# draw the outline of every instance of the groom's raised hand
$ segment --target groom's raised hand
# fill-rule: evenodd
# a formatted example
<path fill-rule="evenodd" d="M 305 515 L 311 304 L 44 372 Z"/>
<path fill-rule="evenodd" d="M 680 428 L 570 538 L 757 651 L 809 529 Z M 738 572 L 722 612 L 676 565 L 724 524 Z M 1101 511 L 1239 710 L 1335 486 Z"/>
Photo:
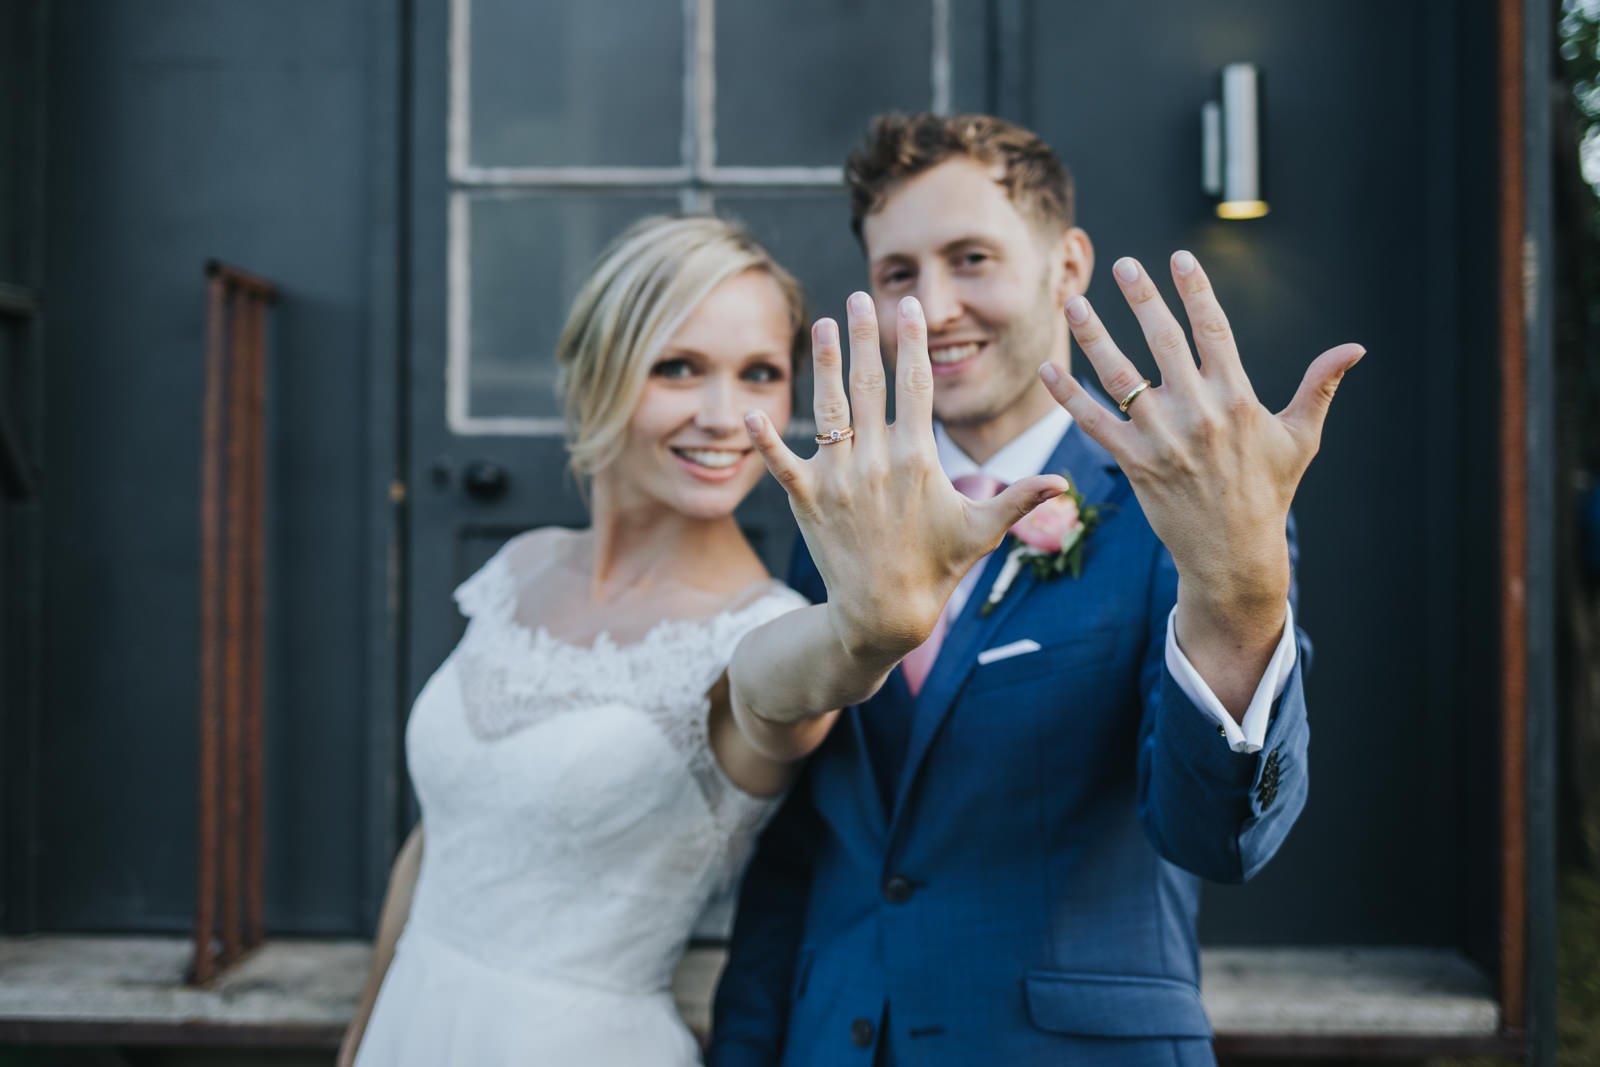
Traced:
<path fill-rule="evenodd" d="M 1010 526 L 1035 506 L 1067 490 L 1064 478 L 1040 475 L 1019 481 L 991 500 L 976 503 L 957 492 L 939 464 L 932 426 L 933 380 L 922 308 L 912 296 L 904 299 L 899 307 L 898 348 L 894 379 L 896 420 L 887 422 L 888 383 L 873 302 L 859 291 L 846 302 L 852 371 L 847 394 L 838 326 L 832 319 L 818 319 L 812 330 L 818 448 L 808 461 L 797 457 L 758 412 L 746 418 L 751 436 L 773 475 L 787 492 L 794 515 L 828 590 L 832 626 L 848 653 L 896 661 L 927 638 L 960 578 L 1000 542 Z"/>
<path fill-rule="evenodd" d="M 1365 353 L 1359 345 L 1347 344 L 1328 350 L 1311 363 L 1292 402 L 1276 415 L 1262 407 L 1244 370 L 1229 323 L 1204 272 L 1191 254 L 1180 251 L 1172 256 L 1171 270 L 1193 332 L 1198 365 L 1182 328 L 1141 266 L 1130 257 L 1117 261 L 1112 273 L 1139 322 L 1162 377 L 1159 386 L 1141 388 L 1143 378 L 1114 342 L 1085 298 L 1077 295 L 1065 305 L 1069 326 L 1111 399 L 1125 408 L 1126 420 L 1103 408 L 1060 367 L 1048 363 L 1039 369 L 1044 384 L 1087 433 L 1110 451 L 1128 477 L 1151 526 L 1172 554 L 1179 576 L 1177 635 L 1181 648 L 1231 713 L 1241 716 L 1284 627 L 1284 606 L 1290 583 L 1286 525 L 1291 500 L 1318 447 L 1329 406 L 1341 378 Z"/>

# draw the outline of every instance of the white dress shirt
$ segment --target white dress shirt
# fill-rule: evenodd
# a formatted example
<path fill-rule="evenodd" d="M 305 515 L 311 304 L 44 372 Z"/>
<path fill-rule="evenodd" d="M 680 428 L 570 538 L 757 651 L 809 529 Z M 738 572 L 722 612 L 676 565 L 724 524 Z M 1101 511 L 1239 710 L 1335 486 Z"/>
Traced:
<path fill-rule="evenodd" d="M 1175 609 L 1169 614 L 1165 647 L 1166 664 L 1181 690 L 1220 726 L 1229 747 L 1237 753 L 1256 753 L 1263 747 L 1272 703 L 1284 692 L 1298 655 L 1291 605 L 1287 605 L 1284 631 L 1241 722 L 1236 722 L 1180 649 L 1175 634 Z M 1069 412 L 1059 406 L 1004 446 L 986 464 L 977 464 L 952 442 L 942 425 L 934 424 L 940 465 L 951 479 L 974 472 L 989 475 L 1008 484 L 1042 472 L 1064 436 L 1072 422 Z M 947 609 L 949 618 L 957 617 L 973 591 L 983 567 L 982 560 L 963 577 L 951 597 Z"/>

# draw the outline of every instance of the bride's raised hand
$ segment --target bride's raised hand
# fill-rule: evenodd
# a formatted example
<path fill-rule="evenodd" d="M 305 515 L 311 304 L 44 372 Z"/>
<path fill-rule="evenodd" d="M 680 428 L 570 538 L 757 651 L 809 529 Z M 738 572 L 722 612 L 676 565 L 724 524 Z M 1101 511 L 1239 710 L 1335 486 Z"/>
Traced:
<path fill-rule="evenodd" d="M 898 658 L 925 641 L 960 578 L 999 543 L 1011 525 L 1041 503 L 1067 491 L 1065 479 L 1051 474 L 1025 478 L 988 501 L 971 501 L 955 489 L 939 464 L 932 426 L 933 379 L 922 308 L 909 296 L 899 304 L 898 343 L 894 380 L 896 420 L 886 420 L 888 384 L 873 301 L 859 291 L 846 302 L 852 373 L 846 394 L 838 326 L 832 319 L 819 319 L 812 328 L 818 449 L 808 461 L 795 456 L 759 411 L 746 416 L 748 429 L 772 474 L 786 490 L 798 525 L 828 590 L 830 623 L 847 653 Z"/>

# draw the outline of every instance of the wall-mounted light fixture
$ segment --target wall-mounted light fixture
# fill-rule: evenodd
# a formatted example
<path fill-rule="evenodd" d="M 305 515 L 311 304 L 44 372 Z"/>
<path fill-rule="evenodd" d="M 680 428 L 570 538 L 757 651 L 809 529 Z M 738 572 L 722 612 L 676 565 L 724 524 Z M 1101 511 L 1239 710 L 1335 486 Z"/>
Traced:
<path fill-rule="evenodd" d="M 1215 212 L 1222 219 L 1249 219 L 1267 215 L 1269 208 L 1263 191 L 1260 126 L 1261 108 L 1260 73 L 1253 63 L 1231 63 L 1222 69 L 1220 77 L 1220 100 L 1208 101 L 1202 108 L 1203 186 L 1208 195 L 1219 198 Z"/>

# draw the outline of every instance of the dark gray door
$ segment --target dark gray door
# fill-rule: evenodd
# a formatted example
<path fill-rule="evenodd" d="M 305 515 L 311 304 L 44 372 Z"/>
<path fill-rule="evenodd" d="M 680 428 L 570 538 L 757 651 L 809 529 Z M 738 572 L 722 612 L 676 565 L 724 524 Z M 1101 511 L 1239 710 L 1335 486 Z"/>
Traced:
<path fill-rule="evenodd" d="M 460 633 L 449 592 L 510 534 L 537 525 L 586 523 L 584 506 L 565 470 L 551 352 L 569 303 L 600 248 L 630 222 L 645 213 L 711 209 L 743 220 L 805 284 L 815 307 L 835 311 L 862 276 L 840 180 L 841 158 L 869 115 L 887 108 L 919 109 L 949 105 L 949 5 L 922 0 L 865 5 L 840 0 L 803 6 L 645 0 L 588 5 L 542 0 L 429 0 L 417 6 L 415 242 L 410 397 L 410 694 L 416 693 Z M 748 501 L 740 517 L 771 567 L 781 575 L 793 535 L 786 502 L 769 480 Z"/>

